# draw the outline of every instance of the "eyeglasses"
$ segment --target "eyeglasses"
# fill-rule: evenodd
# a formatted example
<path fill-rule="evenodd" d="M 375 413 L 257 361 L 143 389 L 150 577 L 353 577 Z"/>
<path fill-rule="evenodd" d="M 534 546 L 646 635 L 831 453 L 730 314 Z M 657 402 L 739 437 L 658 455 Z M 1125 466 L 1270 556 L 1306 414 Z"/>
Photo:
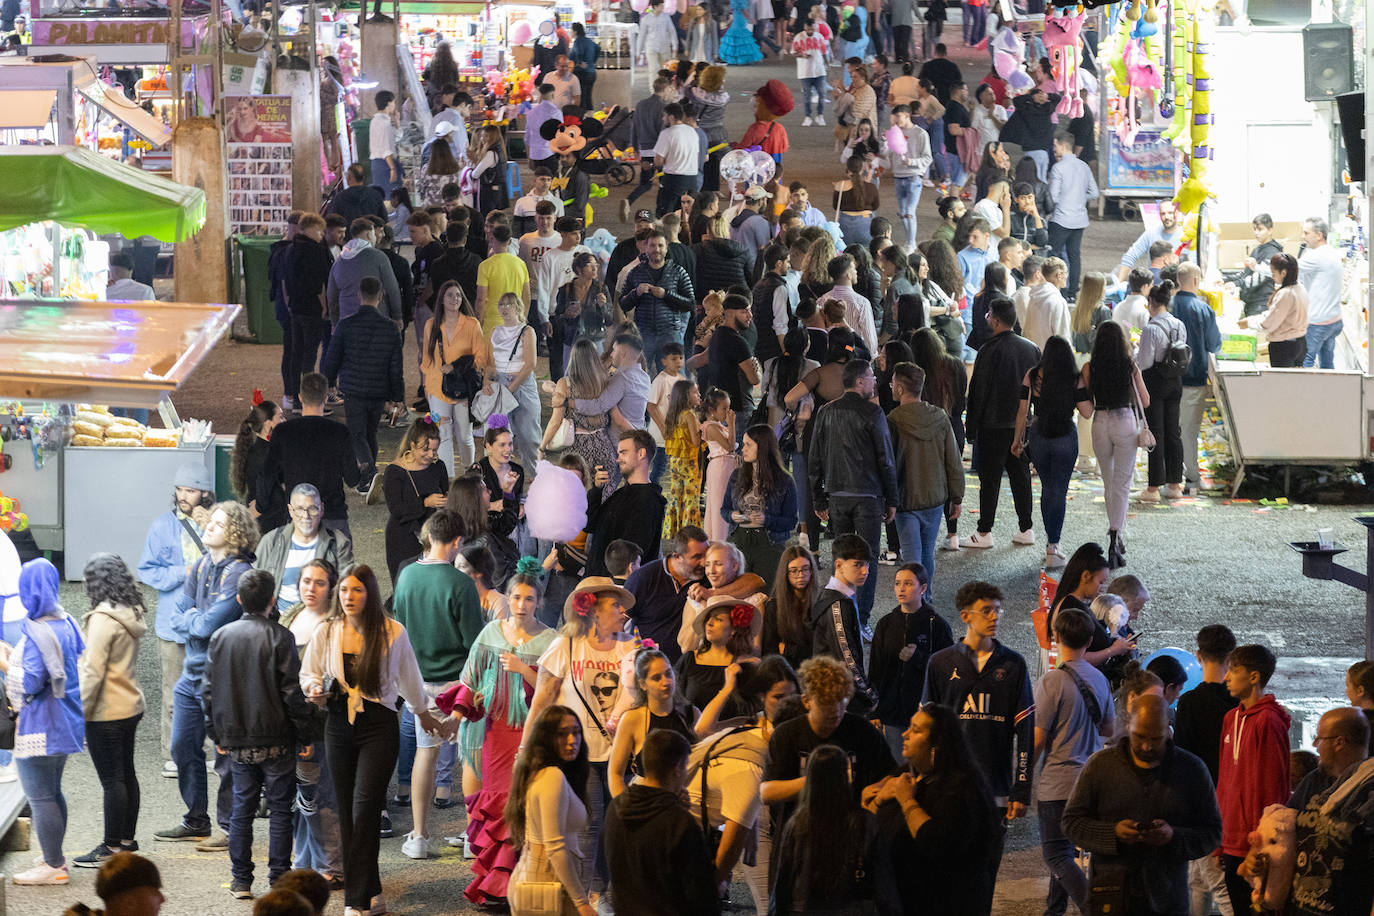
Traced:
<path fill-rule="evenodd" d="M 316 517 L 322 514 L 322 509 L 317 506 L 304 507 L 296 506 L 290 506 L 290 510 L 293 514 L 311 517 Z"/>
<path fill-rule="evenodd" d="M 793 576 L 805 574 L 809 574 L 811 570 L 810 564 L 799 567 L 788 567 L 787 572 L 789 576 Z"/>
<path fill-rule="evenodd" d="M 974 609 L 970 612 L 986 618 L 1000 617 L 1003 611 L 1000 607 L 993 607 L 985 609 Z"/>

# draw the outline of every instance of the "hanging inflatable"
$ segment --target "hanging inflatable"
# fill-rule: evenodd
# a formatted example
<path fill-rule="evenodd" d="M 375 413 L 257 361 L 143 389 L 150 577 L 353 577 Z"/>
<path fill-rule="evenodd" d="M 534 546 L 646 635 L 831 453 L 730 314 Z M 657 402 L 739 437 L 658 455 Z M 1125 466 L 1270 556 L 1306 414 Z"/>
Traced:
<path fill-rule="evenodd" d="M 1076 14 L 1070 14 L 1067 9 L 1061 10 L 1059 15 L 1053 15 L 1053 8 L 1045 17 L 1043 39 L 1052 63 L 1053 79 L 1056 89 L 1062 96 L 1056 108 L 1057 114 L 1071 118 L 1081 117 L 1083 110 L 1078 71 L 1081 65 L 1082 51 L 1080 44 L 1080 32 L 1085 22 L 1086 12 L 1080 8 Z"/>

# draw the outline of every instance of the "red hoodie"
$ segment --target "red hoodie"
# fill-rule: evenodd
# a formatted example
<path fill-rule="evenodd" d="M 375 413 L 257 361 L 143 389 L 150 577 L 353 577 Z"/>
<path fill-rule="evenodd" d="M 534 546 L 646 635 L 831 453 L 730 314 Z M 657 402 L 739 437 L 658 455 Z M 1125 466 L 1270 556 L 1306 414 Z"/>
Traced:
<path fill-rule="evenodd" d="M 1285 804 L 1291 793 L 1289 778 L 1290 753 L 1289 732 L 1290 716 L 1276 701 L 1273 695 L 1263 695 L 1252 707 L 1237 706 L 1226 713 L 1222 727 L 1217 795 L 1223 826 L 1221 848 L 1228 855 L 1245 856 L 1249 850 L 1248 834 L 1257 827 L 1264 809 L 1270 804 Z"/>

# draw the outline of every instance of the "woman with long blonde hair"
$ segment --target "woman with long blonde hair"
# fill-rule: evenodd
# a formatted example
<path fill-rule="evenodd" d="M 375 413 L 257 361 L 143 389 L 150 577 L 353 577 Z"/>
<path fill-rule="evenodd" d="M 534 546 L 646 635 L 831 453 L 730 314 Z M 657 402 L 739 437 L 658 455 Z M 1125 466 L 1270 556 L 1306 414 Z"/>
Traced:
<path fill-rule="evenodd" d="M 505 209 L 509 204 L 507 185 L 507 155 L 500 128 L 489 125 L 479 129 L 469 153 L 472 165 L 472 183 L 475 187 L 475 208 L 482 213 Z"/>
<path fill-rule="evenodd" d="M 577 412 L 574 399 L 598 399 L 608 384 L 610 376 L 601 360 L 597 345 L 591 339 L 581 338 L 573 346 L 565 377 L 556 384 L 552 400 L 552 413 L 539 448 L 541 457 L 566 418 L 572 420 L 574 436 L 570 450 L 582 457 L 593 477 L 599 466 L 611 471 L 615 470 L 615 445 L 609 435 L 609 418 L 607 414 L 591 415 Z"/>
<path fill-rule="evenodd" d="M 1092 352 L 1092 345 L 1101 322 L 1112 319 L 1112 310 L 1103 303 L 1108 278 L 1104 273 L 1093 271 L 1083 276 L 1071 320 L 1074 350 L 1085 357 Z"/>

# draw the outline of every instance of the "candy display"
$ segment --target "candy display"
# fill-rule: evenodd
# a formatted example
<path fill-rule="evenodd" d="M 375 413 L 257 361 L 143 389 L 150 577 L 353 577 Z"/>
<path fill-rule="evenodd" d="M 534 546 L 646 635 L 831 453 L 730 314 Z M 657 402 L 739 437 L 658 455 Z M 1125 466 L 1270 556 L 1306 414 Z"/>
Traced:
<path fill-rule="evenodd" d="M 5 495 L 3 491 L 0 491 L 0 530 L 7 533 L 12 531 L 17 532 L 25 531 L 29 526 L 29 518 L 21 509 L 19 500 Z"/>

